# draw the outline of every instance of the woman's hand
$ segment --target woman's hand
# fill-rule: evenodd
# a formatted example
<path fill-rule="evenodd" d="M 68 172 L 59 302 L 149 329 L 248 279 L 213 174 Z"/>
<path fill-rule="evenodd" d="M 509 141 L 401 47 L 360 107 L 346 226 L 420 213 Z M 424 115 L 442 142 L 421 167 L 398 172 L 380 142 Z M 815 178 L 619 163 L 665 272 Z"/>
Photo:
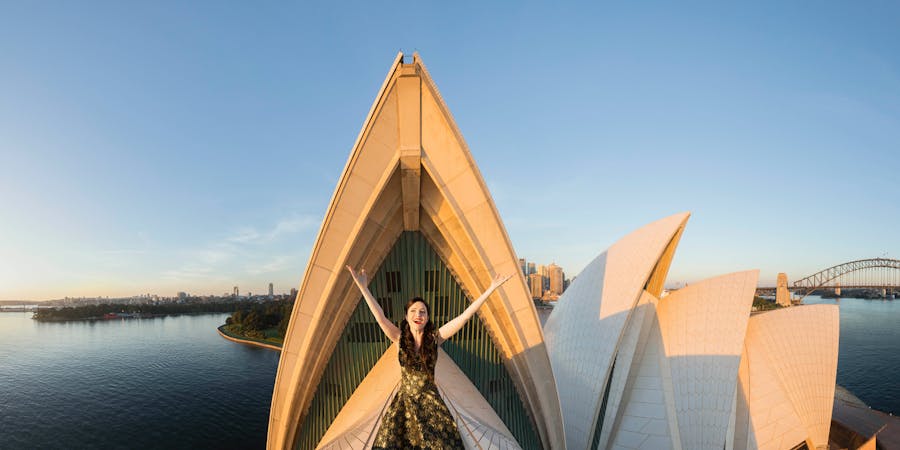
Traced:
<path fill-rule="evenodd" d="M 514 274 L 508 274 L 502 275 L 498 274 L 492 281 L 489 287 L 483 292 L 481 296 L 470 304 L 460 315 L 449 321 L 439 328 L 438 333 L 439 339 L 439 343 L 448 339 L 460 330 L 464 324 L 468 321 L 488 298 L 492 293 L 496 289 L 511 278 Z"/>
<path fill-rule="evenodd" d="M 350 272 L 351 276 L 358 286 L 362 287 L 366 287 L 368 284 L 368 277 L 364 268 L 358 272 L 353 269 L 354 268 L 347 264 L 346 268 Z"/>
<path fill-rule="evenodd" d="M 503 284 L 512 277 L 512 274 L 502 275 L 498 274 L 492 281 L 492 282 L 489 289 L 493 290 L 497 288 Z"/>
<path fill-rule="evenodd" d="M 365 301 L 381 329 L 390 340 L 394 342 L 398 341 L 400 337 L 400 329 L 387 318 L 383 310 L 370 291 L 368 287 L 368 277 L 364 269 L 357 272 L 349 265 L 345 266 L 362 294 Z"/>

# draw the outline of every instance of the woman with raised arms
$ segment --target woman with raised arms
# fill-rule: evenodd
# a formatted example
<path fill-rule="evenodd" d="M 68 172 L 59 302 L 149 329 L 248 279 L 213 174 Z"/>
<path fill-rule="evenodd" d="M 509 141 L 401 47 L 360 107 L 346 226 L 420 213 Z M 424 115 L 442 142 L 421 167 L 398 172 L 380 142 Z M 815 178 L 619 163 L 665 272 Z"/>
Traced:
<path fill-rule="evenodd" d="M 435 383 L 434 373 L 438 346 L 459 331 L 496 289 L 509 279 L 511 275 L 497 276 L 485 292 L 468 306 L 462 313 L 437 329 L 429 319 L 429 307 L 422 298 L 416 297 L 409 300 L 405 307 L 405 316 L 398 327 L 388 319 L 368 288 L 368 278 L 364 270 L 357 272 L 351 267 L 346 266 L 381 329 L 392 342 L 399 342 L 398 358 L 401 368 L 401 380 L 399 390 L 384 415 L 374 443 L 375 449 L 464 449 L 461 438 L 451 414 L 441 398 Z"/>

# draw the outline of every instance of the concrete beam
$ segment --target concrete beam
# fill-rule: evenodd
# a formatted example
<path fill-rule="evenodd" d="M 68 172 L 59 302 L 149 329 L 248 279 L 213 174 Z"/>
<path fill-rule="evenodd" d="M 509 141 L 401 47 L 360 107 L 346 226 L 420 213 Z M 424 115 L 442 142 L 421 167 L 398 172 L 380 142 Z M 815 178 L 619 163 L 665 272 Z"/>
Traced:
<path fill-rule="evenodd" d="M 398 93 L 399 143 L 400 167 L 401 175 L 404 229 L 408 231 L 415 231 L 419 229 L 419 215 L 422 141 L 421 88 L 422 82 L 415 64 L 404 64 L 401 68 L 397 84 Z"/>

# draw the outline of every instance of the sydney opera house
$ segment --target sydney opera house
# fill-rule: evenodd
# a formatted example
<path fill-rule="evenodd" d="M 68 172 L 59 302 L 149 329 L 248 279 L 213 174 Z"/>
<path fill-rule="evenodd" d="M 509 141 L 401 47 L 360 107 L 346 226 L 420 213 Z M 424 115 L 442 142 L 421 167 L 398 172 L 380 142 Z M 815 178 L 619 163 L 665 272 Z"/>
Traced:
<path fill-rule="evenodd" d="M 520 275 L 498 289 L 461 331 L 443 344 L 436 370 L 437 384 L 468 449 L 828 449 L 837 364 L 839 323 L 837 306 L 798 306 L 751 315 L 758 273 L 750 271 L 722 275 L 667 293 L 663 284 L 690 214 L 675 214 L 639 228 L 611 245 L 584 268 L 561 298 L 542 328 L 511 243 L 485 183 L 451 115 L 419 56 L 397 56 L 357 139 L 324 218 L 297 295 L 276 378 L 268 432 L 269 449 L 369 449 L 401 377 L 396 348 L 382 333 L 344 267 L 348 264 L 371 272 L 370 289 L 390 319 L 400 321 L 406 300 L 419 295 L 431 303 L 431 318 L 439 325 L 460 313 L 500 272 Z"/>

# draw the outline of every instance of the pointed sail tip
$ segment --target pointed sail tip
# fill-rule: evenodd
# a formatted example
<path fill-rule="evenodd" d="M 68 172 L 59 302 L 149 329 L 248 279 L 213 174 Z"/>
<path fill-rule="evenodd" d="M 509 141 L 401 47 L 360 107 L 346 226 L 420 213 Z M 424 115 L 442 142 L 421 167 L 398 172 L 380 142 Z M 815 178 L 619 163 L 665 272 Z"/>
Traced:
<path fill-rule="evenodd" d="M 405 65 L 414 64 L 421 64 L 421 58 L 417 50 L 416 50 L 411 53 L 405 52 L 401 49 L 399 50 L 396 58 L 400 63 Z"/>
<path fill-rule="evenodd" d="M 684 223 L 691 217 L 692 213 L 691 211 L 683 211 L 669 216 L 672 217 L 677 217 L 681 219 L 680 222 Z"/>

